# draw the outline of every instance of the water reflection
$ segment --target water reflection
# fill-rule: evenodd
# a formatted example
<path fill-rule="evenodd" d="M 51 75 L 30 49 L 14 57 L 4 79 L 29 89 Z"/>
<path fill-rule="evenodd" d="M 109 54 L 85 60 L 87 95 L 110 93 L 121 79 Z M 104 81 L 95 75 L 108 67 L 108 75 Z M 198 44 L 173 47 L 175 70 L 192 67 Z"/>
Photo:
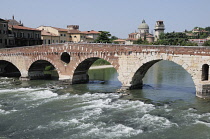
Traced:
<path fill-rule="evenodd" d="M 92 69 L 88 71 L 89 79 L 90 79 L 90 83 L 88 84 L 87 85 L 90 91 L 91 90 L 97 91 L 101 91 L 103 90 L 105 92 L 114 92 L 121 87 L 121 84 L 117 77 L 118 77 L 118 74 L 115 68 L 106 68 L 104 69 Z"/>
<path fill-rule="evenodd" d="M 158 88 L 160 87 L 164 87 L 165 85 L 169 86 L 184 87 L 194 87 L 194 84 L 192 79 L 189 73 L 179 65 L 175 64 L 174 62 L 166 61 L 160 61 L 151 67 L 148 71 L 143 80 L 144 82 L 144 84 L 148 84 L 153 85 L 153 86 Z"/>
<path fill-rule="evenodd" d="M 190 74 L 179 65 L 175 64 L 174 62 L 166 61 L 160 61 L 152 66 L 147 72 L 144 78 L 143 77 L 143 82 L 144 84 L 143 89 L 132 90 L 128 90 L 127 92 L 132 95 L 132 99 L 143 98 L 151 99 L 152 100 L 157 101 L 176 100 L 180 99 L 193 100 L 193 102 L 196 97 L 195 94 L 195 87 L 191 77 Z M 105 90 L 105 92 L 111 92 L 115 91 L 120 88 L 121 84 L 118 80 L 117 78 L 118 74 L 114 68 L 110 68 L 106 69 L 99 69 L 89 70 L 88 74 L 92 83 L 87 85 L 88 90 L 97 91 Z M 105 81 L 106 82 L 101 82 L 101 81 Z"/>

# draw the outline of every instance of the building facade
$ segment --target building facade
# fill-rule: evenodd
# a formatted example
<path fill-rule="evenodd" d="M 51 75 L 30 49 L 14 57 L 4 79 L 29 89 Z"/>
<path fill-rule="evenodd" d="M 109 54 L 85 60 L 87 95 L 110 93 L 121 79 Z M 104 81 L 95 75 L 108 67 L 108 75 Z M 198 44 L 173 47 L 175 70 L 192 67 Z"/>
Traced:
<path fill-rule="evenodd" d="M 5 20 L 0 18 L 0 48 L 5 48 L 8 44 L 8 21 Z"/>
<path fill-rule="evenodd" d="M 38 45 L 42 44 L 41 35 L 41 31 L 34 28 L 24 27 L 26 26 L 13 25 L 9 25 L 9 28 L 14 36 L 15 44 L 15 46 L 27 46 Z"/>
<path fill-rule="evenodd" d="M 48 26 L 41 26 L 36 29 L 38 29 L 42 31 L 42 39 L 44 44 L 62 43 L 69 42 L 79 43 L 80 42 L 94 42 L 94 41 L 99 35 L 101 33 L 93 30 L 89 31 L 85 31 L 81 32 L 79 29 L 79 25 L 69 25 L 68 24 L 67 29 L 60 28 Z"/>

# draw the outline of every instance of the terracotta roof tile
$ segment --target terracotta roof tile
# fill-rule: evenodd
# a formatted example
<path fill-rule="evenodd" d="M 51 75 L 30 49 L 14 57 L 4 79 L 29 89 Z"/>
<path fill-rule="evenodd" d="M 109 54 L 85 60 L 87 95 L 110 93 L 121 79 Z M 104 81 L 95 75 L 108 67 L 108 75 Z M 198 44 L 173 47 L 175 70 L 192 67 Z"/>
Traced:
<path fill-rule="evenodd" d="M 58 35 L 51 33 L 45 30 L 42 30 L 41 33 L 41 35 L 46 36 L 58 36 Z"/>
<path fill-rule="evenodd" d="M 31 28 L 23 26 L 14 25 L 10 25 L 8 26 L 15 29 L 24 30 L 29 30 L 38 31 L 42 31 L 34 28 Z"/>
<path fill-rule="evenodd" d="M 59 31 L 66 32 L 69 30 L 67 29 L 59 28 L 55 27 L 51 27 Z"/>
<path fill-rule="evenodd" d="M 135 41 L 139 39 L 129 38 L 125 40 Z"/>
<path fill-rule="evenodd" d="M 125 42 L 125 40 L 123 39 L 118 39 L 113 41 L 117 42 Z"/>
<path fill-rule="evenodd" d="M 84 31 L 80 33 L 87 34 L 99 34 L 101 33 L 93 30 L 89 31 Z"/>

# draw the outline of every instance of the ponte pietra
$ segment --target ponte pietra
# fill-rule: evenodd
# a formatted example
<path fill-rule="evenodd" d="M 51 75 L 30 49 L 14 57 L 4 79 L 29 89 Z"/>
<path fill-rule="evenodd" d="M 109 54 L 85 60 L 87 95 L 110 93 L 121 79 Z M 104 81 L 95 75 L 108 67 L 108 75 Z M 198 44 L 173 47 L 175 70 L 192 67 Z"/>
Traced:
<path fill-rule="evenodd" d="M 210 47 L 187 46 L 167 46 L 145 45 L 121 45 L 117 44 L 83 43 L 65 43 L 63 44 L 57 44 L 21 47 L 0 49 L 0 72 L 5 72 L 7 67 L 8 63 L 12 64 L 18 70 L 20 74 L 20 79 L 30 79 L 29 70 L 31 66 L 36 67 L 36 63 L 37 61 L 41 63 L 43 62 L 52 64 L 57 71 L 60 80 L 68 80 L 71 84 L 82 83 L 87 83 L 89 79 L 87 72 L 91 65 L 98 59 L 103 59 L 111 63 L 117 71 L 119 75 L 118 78 L 121 83 L 123 87 L 130 89 L 141 88 L 143 84 L 142 80 L 147 71 L 151 66 L 157 62 L 162 60 L 166 60 L 171 61 L 181 66 L 190 74 L 195 85 L 196 91 L 196 96 L 203 98 L 210 98 L 210 83 L 209 76 L 210 54 Z"/>

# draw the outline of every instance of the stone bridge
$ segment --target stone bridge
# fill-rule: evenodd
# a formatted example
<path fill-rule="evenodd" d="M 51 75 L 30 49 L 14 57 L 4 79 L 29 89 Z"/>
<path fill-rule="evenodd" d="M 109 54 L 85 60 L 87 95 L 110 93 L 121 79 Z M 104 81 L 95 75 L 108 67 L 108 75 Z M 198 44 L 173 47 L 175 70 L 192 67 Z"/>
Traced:
<path fill-rule="evenodd" d="M 203 47 L 163 46 L 124 45 L 102 44 L 93 44 L 71 43 L 66 43 L 64 44 L 59 44 L 35 46 L 4 49 L 0 49 L 0 75 L 7 76 L 18 76 L 22 79 L 32 79 L 34 71 L 40 71 L 45 69 L 47 65 L 52 65 L 57 72 L 59 80 L 69 80 L 72 84 L 81 83 L 87 83 L 89 80 L 87 72 L 91 65 L 98 59 L 103 59 L 111 63 L 117 71 L 119 75 L 118 78 L 124 88 L 125 87 L 130 89 L 141 88 L 143 84 L 142 79 L 151 66 L 159 61 L 164 60 L 171 61 L 183 67 L 191 76 L 196 88 L 196 96 L 203 98 L 210 98 L 210 83 L 209 76 L 210 54 L 210 47 Z"/>

